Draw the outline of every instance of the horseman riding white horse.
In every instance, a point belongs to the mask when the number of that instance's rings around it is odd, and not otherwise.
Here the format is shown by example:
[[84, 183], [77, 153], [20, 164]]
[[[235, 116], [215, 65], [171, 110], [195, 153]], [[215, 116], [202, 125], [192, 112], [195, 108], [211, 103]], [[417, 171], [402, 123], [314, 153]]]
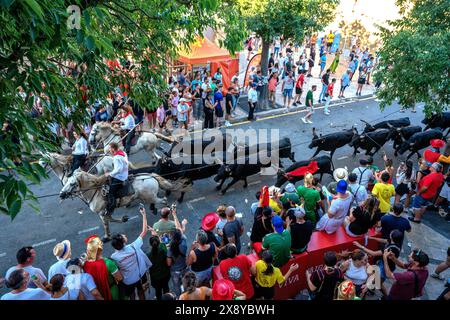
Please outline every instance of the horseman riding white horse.
[[[107, 202], [103, 192], [103, 188], [107, 183], [107, 177], [103, 175], [101, 176], [95, 176], [86, 172], [77, 169], [72, 176], [68, 178], [60, 193], [60, 198], [65, 199], [75, 195], [82, 198], [93, 212], [98, 214], [103, 223], [105, 234], [103, 241], [109, 241], [111, 237], [109, 225], [110, 222], [125, 222], [129, 219], [126, 215], [120, 219], [116, 219], [106, 213]], [[144, 174], [132, 177], [130, 182], [131, 186], [121, 196], [118, 200], [117, 208], [126, 206], [134, 200], [138, 199], [150, 205], [150, 209], [156, 214], [156, 209], [155, 205], [167, 205], [167, 198], [158, 198], [159, 189], [176, 191], [184, 187], [183, 181], [170, 182], [158, 175], [154, 174]]]
[[[108, 151], [108, 145], [112, 142], [117, 142], [121, 147], [121, 139], [120, 130], [113, 128], [110, 123], [104, 122], [99, 122], [94, 124], [90, 133], [89, 138], [89, 142], [92, 146], [97, 143], [102, 142], [104, 147], [104, 152], [107, 153]], [[156, 154], [155, 150], [158, 144], [158, 138], [154, 134], [147, 132], [142, 132], [138, 138], [135, 145], [131, 146], [130, 153], [131, 154], [137, 153], [138, 151], [143, 150], [150, 154], [152, 163], [160, 157]]]

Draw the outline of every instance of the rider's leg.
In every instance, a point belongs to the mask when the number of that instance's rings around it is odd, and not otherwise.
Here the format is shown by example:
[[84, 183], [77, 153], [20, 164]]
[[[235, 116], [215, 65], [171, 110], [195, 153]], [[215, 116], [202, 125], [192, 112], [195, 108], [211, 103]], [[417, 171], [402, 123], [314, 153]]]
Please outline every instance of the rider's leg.
[[135, 132], [134, 130], [130, 130], [125, 140], [125, 150], [128, 156], [130, 154], [131, 144], [133, 137], [134, 139]]
[[111, 177], [110, 183], [109, 186], [109, 190], [107, 198], [107, 212], [108, 214], [112, 214], [115, 208], [116, 204], [116, 195], [118, 191], [119, 191], [123, 184], [124, 183], [120, 180]]

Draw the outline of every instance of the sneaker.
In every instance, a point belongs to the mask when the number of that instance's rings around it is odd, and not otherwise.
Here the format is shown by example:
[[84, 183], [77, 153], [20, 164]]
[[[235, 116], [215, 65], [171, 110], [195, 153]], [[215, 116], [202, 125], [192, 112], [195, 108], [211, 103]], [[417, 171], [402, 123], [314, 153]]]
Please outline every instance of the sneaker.
[[306, 123], [304, 124], [308, 123], [306, 119], [303, 117], [300, 119], [304, 122], [302, 123]]
[[291, 105], [293, 106], [297, 106], [297, 103], [295, 102]]
[[408, 217], [408, 220], [414, 223], [420, 224], [421, 222], [421, 220], [415, 220], [415, 218], [413, 217]]
[[444, 280], [444, 276], [443, 278], [441, 275], [434, 272], [434, 274], [433, 272], [430, 276], [433, 278], [440, 280]]
[[310, 120], [308, 119], [306, 120], [309, 124], [313, 124], [314, 123]]
[[330, 112], [324, 112], [325, 115], [329, 116], [330, 114]]

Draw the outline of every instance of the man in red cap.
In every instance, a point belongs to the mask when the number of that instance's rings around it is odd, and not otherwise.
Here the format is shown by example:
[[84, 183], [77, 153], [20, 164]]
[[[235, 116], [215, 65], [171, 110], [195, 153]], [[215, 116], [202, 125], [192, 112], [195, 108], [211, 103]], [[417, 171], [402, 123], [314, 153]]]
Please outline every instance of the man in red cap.
[[423, 155], [424, 160], [425, 160], [428, 167], [430, 167], [433, 163], [438, 162], [440, 157], [441, 157], [440, 148], [442, 148], [445, 146], [445, 142], [443, 140], [439, 139], [432, 139], [430, 142], [430, 148], [426, 149]]

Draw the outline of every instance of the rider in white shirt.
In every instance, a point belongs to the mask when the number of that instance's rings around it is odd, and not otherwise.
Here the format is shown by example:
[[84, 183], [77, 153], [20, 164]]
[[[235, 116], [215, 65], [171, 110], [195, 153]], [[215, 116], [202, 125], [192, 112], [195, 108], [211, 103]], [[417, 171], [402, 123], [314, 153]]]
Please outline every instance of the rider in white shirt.
[[69, 174], [69, 178], [72, 175], [75, 170], [83, 166], [89, 153], [88, 145], [87, 140], [87, 135], [83, 132], [77, 132], [75, 130], [73, 134], [76, 140], [73, 145], [72, 148], [72, 155], [73, 159], [72, 162], [71, 173]]
[[133, 130], [135, 127], [135, 121], [133, 113], [132, 108], [128, 106], [122, 108], [122, 117], [120, 120], [121, 124], [121, 129], [124, 130], [127, 135], [125, 139], [124, 144], [125, 150], [127, 154], [130, 154], [131, 142], [135, 135], [135, 130]]
[[113, 155], [113, 163], [114, 169], [109, 173], [105, 173], [105, 177], [111, 176], [109, 187], [108, 199], [107, 210], [107, 214], [110, 215], [112, 214], [116, 205], [116, 196], [117, 192], [121, 189], [124, 183], [128, 178], [128, 160], [127, 156], [119, 147], [117, 143], [112, 142], [109, 146], [110, 147], [110, 151]]

